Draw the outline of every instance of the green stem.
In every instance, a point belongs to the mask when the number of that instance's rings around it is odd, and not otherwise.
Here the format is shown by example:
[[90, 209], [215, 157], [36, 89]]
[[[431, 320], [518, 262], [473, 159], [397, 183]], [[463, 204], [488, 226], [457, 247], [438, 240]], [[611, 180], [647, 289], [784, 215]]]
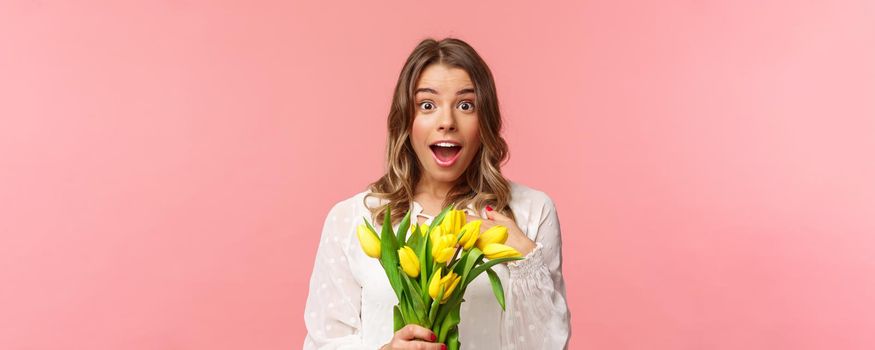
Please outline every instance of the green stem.
[[[455, 252], [451, 260], [451, 261], [455, 260], [459, 253], [462, 249], [462, 246], [460, 245]], [[454, 261], [453, 264], [454, 265], [457, 261]], [[452, 270], [451, 268], [450, 270]]]
[[455, 266], [459, 261], [464, 260], [464, 254], [463, 257], [461, 259], [455, 260], [455, 259], [458, 254], [461, 249], [462, 251], [462, 247], [460, 246], [456, 251], [454, 254], [452, 262], [449, 266], [447, 271], [453, 271], [455, 267]]

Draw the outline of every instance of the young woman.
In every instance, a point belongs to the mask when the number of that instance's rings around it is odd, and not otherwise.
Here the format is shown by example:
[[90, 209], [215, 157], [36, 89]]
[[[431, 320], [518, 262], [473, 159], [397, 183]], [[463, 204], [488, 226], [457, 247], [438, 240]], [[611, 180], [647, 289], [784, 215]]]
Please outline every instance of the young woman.
[[480, 276], [466, 289], [459, 327], [459, 338], [463, 349], [564, 349], [570, 335], [570, 315], [566, 302], [562, 265], [560, 228], [557, 211], [551, 198], [545, 193], [504, 178], [499, 167], [508, 154], [507, 144], [500, 135], [501, 121], [494, 82], [490, 69], [470, 45], [458, 39], [448, 38], [440, 41], [424, 39], [409, 56], [398, 79], [388, 119], [387, 173], [363, 191], [334, 205], [325, 220], [310, 283], [305, 312], [307, 331], [304, 349], [443, 349], [445, 345], [434, 342], [434, 334], [426, 328], [409, 325], [393, 333], [393, 307], [398, 301], [379, 262], [364, 254], [356, 236], [356, 228], [364, 216], [378, 224], [383, 223], [386, 203], [391, 207], [391, 220], [396, 230], [405, 212], [411, 209], [411, 220], [428, 224], [445, 207], [452, 203], [468, 212], [468, 221], [482, 219], [481, 232], [496, 224], [509, 228], [506, 244], [520, 252], [526, 259], [493, 266], [505, 288], [506, 308], [504, 312], [495, 299], [488, 278]]

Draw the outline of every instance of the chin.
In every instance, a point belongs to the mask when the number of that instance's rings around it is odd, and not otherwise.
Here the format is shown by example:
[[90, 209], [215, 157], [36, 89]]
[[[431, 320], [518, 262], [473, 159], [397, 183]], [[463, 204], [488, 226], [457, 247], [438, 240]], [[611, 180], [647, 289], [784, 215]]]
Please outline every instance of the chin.
[[460, 171], [456, 169], [445, 169], [435, 166], [428, 169], [428, 171], [432, 178], [439, 181], [446, 182], [454, 181], [459, 178], [464, 171]]
[[452, 181], [459, 177], [460, 174], [456, 171], [452, 171], [440, 169], [435, 169], [428, 171], [433, 179], [441, 181]]

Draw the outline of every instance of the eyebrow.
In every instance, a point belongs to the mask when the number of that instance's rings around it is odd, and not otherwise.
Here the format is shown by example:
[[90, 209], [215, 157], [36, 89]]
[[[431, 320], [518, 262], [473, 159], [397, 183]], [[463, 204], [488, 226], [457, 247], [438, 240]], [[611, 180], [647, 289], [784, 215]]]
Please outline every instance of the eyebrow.
[[[419, 94], [417, 93], [424, 92], [431, 93], [436, 95], [438, 94], [436, 90], [429, 88], [419, 88], [415, 90], [414, 95]], [[460, 90], [455, 94], [458, 95], [462, 95], [468, 93], [476, 93], [475, 89], [471, 88], [466, 88], [461, 90]]]

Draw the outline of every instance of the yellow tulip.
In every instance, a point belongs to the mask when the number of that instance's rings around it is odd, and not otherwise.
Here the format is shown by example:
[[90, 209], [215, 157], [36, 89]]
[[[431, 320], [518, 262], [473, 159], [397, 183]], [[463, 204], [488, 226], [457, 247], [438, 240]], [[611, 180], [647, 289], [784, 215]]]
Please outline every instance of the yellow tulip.
[[381, 242], [376, 233], [371, 230], [364, 224], [360, 224], [357, 228], [357, 235], [361, 246], [364, 252], [370, 257], [378, 259], [381, 257]]
[[434, 256], [434, 260], [436, 263], [443, 264], [451, 260], [455, 252], [455, 249], [451, 248], [445, 248], [437, 252]]
[[506, 226], [496, 225], [491, 227], [482, 233], [477, 240], [476, 245], [482, 252], [487, 244], [495, 243], [504, 244], [508, 237], [508, 231]]
[[429, 284], [429, 288], [428, 292], [432, 299], [436, 299], [442, 286], [444, 289], [444, 293], [440, 303], [442, 304], [446, 302], [449, 298], [461, 279], [461, 276], [451, 271], [441, 279], [440, 273], [440, 269], [437, 269], [433, 275]]
[[452, 293], [461, 280], [461, 276], [458, 275], [451, 271], [449, 275], [445, 277], [448, 277], [452, 276], [452, 278], [446, 282], [450, 286], [446, 288], [441, 303], [445, 303], [452, 294]]
[[509, 257], [521, 257], [522, 255], [518, 251], [511, 247], [503, 244], [497, 243], [489, 243], [491, 244], [486, 244], [483, 250], [484, 255], [490, 260], [495, 259]]
[[428, 292], [432, 299], [436, 299], [440, 291], [441, 283], [440, 285], [441, 280], [440, 275], [440, 269], [435, 269], [433, 274], [429, 281]]
[[398, 250], [400, 264], [404, 272], [410, 277], [415, 278], [419, 275], [420, 271], [420, 266], [419, 259], [411, 247], [405, 246]]
[[443, 235], [442, 230], [440, 226], [437, 226], [427, 234], [429, 235], [433, 247], [438, 244], [437, 243], [437, 239]]
[[453, 236], [447, 235], [442, 235], [444, 236], [437, 237], [432, 248], [432, 253], [435, 263], [445, 263], [451, 259], [455, 252], [455, 240]]
[[480, 227], [482, 223], [482, 220], [474, 220], [464, 225], [461, 230], [464, 232], [459, 240], [459, 244], [463, 247], [464, 250], [468, 250], [475, 245], [480, 234]]
[[465, 211], [461, 210], [449, 210], [445, 215], [441, 223], [442, 230], [443, 234], [448, 234], [457, 235], [466, 221], [467, 216]]
[[420, 225], [420, 232], [422, 235], [424, 237], [428, 235], [428, 231], [429, 225], [423, 223], [423, 224]]

